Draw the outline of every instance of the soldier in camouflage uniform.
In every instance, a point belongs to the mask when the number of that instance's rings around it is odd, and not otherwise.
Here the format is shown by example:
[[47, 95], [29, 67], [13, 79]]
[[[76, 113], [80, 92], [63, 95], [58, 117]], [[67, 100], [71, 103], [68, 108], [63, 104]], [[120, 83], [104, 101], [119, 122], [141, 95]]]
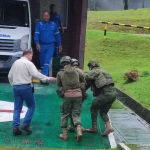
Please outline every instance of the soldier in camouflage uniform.
[[92, 88], [93, 94], [96, 98], [93, 100], [92, 105], [90, 109], [91, 113], [92, 124], [92, 128], [84, 130], [87, 132], [92, 133], [98, 133], [97, 126], [97, 119], [98, 113], [99, 111], [100, 115], [105, 123], [106, 127], [105, 131], [101, 134], [106, 137], [109, 133], [113, 132], [113, 128], [111, 126], [108, 115], [107, 114], [109, 110], [111, 107], [112, 103], [116, 100], [116, 96], [117, 94], [115, 89], [113, 80], [110, 74], [100, 67], [99, 62], [95, 60], [91, 60], [90, 62], [89, 60], [88, 66], [90, 71], [86, 73], [85, 74], [85, 79], [87, 83], [86, 88], [87, 90], [90, 86]]
[[61, 104], [61, 125], [62, 131], [63, 133], [59, 135], [60, 138], [64, 140], [66, 140], [68, 139], [67, 132], [67, 125], [69, 116], [71, 115], [73, 119], [73, 123], [77, 129], [77, 142], [81, 142], [82, 140], [82, 131], [81, 120], [80, 116], [82, 107], [82, 92], [80, 86], [80, 82], [83, 82], [84, 80], [83, 75], [76, 71], [77, 70], [73, 67], [71, 67], [71, 58], [68, 56], [64, 56], [60, 61], [61, 64], [63, 65], [64, 69], [60, 70], [57, 75], [57, 93], [61, 98], [62, 96], [63, 100]]
[[84, 73], [84, 71], [80, 68], [80, 64], [78, 60], [73, 58], [71, 60], [71, 65], [76, 68], [78, 69], [76, 70], [79, 70], [83, 75]]
[[[71, 60], [71, 66], [75, 68], [83, 75], [84, 73], [82, 69], [80, 68], [80, 64], [78, 60], [73, 58]], [[70, 132], [74, 132], [75, 131], [75, 127], [73, 121], [73, 119], [70, 115], [70, 125], [68, 127], [68, 131]], [[83, 130], [84, 130], [84, 129], [83, 128]]]

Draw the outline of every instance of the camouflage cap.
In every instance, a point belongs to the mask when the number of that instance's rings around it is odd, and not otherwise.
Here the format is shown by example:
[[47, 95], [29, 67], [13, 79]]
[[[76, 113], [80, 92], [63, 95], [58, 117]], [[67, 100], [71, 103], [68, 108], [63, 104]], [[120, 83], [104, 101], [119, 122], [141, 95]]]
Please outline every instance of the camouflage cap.
[[64, 62], [70, 62], [71, 64], [71, 57], [67, 56], [65, 56], [61, 58], [60, 63], [61, 64]]
[[78, 60], [73, 58], [71, 60], [72, 65], [75, 66], [80, 66], [80, 64]]
[[96, 67], [100, 67], [100, 65], [98, 61], [96, 60], [90, 60], [88, 64], [88, 67], [93, 67], [91, 68]]

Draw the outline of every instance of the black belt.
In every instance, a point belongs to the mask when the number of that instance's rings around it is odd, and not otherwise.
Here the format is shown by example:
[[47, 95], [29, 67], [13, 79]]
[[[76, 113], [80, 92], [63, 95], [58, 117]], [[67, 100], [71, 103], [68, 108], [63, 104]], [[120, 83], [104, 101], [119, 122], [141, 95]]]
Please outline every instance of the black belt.
[[44, 45], [49, 45], [53, 43], [40, 43]]
[[18, 86], [27, 85], [31, 85], [31, 83], [29, 83], [25, 84], [15, 85], [13, 86]]
[[21, 84], [24, 85], [31, 85], [31, 83], [26, 83], [28, 84]]
[[20, 84], [23, 85], [31, 85], [31, 83], [26, 83], [28, 84]]

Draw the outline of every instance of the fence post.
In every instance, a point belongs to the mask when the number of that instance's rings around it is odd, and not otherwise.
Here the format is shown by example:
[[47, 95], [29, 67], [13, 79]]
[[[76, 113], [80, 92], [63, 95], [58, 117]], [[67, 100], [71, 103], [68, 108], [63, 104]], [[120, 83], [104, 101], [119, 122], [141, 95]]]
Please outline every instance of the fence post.
[[104, 32], [104, 39], [106, 39], [106, 35], [108, 26], [107, 22], [105, 25]]

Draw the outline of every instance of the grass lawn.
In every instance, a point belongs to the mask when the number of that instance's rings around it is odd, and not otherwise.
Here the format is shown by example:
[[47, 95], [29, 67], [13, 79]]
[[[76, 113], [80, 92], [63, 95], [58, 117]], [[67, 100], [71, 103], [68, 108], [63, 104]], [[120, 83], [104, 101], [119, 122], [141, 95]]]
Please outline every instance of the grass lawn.
[[103, 31], [97, 30], [87, 30], [86, 41], [85, 62], [84, 70], [88, 70], [87, 64], [90, 59], [96, 59], [100, 62], [101, 66], [102, 67], [108, 71], [113, 77], [116, 86], [130, 95], [137, 100], [146, 107], [150, 108], [150, 98], [149, 94], [150, 88], [150, 76], [146, 77], [142, 77], [136, 82], [128, 84], [125, 84], [125, 82], [123, 78], [124, 72], [125, 72], [134, 68], [138, 69], [138, 70], [141, 75], [143, 71], [147, 71], [150, 72], [150, 62], [149, 58], [150, 54], [150, 38], [149, 36], [145, 36], [130, 34], [121, 33], [113, 32], [108, 32], [107, 39], [103, 40]]
[[[104, 28], [104, 24], [98, 23], [98, 21], [109, 21], [119, 23], [130, 24], [135, 25], [146, 26], [150, 27], [150, 22], [149, 24], [150, 16], [150, 8], [146, 8], [148, 9], [137, 9], [133, 10], [119, 11], [98, 11], [92, 12], [94, 11], [88, 11], [87, 29], [99, 29], [103, 30]], [[133, 28], [121, 26], [108, 25], [108, 30], [111, 31], [121, 32], [132, 33], [140, 33], [144, 34], [146, 33], [150, 34], [150, 30], [146, 30], [142, 29]]]
[[[102, 67], [112, 74], [116, 86], [137, 100], [143, 105], [148, 108], [150, 108], [150, 98], [149, 94], [150, 88], [150, 76], [144, 77], [140, 77], [138, 81], [130, 84], [126, 84], [123, 78], [124, 72], [136, 68], [139, 72], [140, 75], [144, 72], [150, 73], [150, 63], [149, 59], [150, 53], [150, 36], [133, 35], [136, 34], [150, 34], [150, 30], [127, 27], [121, 26], [108, 25], [107, 39], [105, 40], [103, 39], [104, 31], [103, 33], [104, 28], [104, 24], [98, 23], [98, 21], [109, 21], [113, 22], [129, 24], [145, 26], [150, 26], [149, 22], [150, 18], [150, 7], [145, 9], [140, 9], [121, 11], [88, 11], [87, 30], [86, 40], [85, 61], [84, 70], [88, 70], [87, 66], [86, 66], [89, 60], [94, 58], [100, 61]], [[120, 108], [120, 104], [116, 102], [113, 106], [113, 108]], [[135, 33], [133, 34], [126, 34], [128, 33]]]

